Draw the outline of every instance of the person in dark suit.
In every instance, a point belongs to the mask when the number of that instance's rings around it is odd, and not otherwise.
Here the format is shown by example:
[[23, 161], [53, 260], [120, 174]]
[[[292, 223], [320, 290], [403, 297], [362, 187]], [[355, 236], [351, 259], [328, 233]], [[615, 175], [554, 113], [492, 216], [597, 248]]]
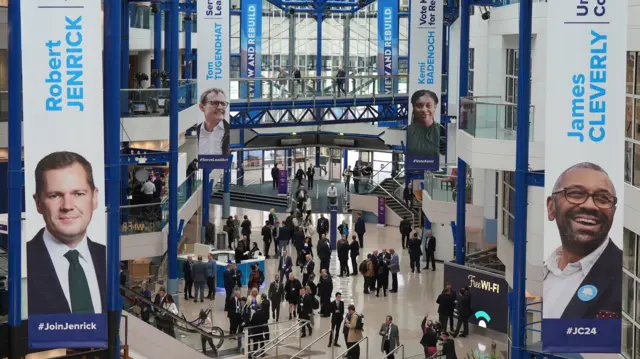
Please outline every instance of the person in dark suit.
[[357, 276], [358, 275], [358, 271], [357, 258], [359, 255], [360, 248], [361, 248], [357, 240], [355, 235], [352, 235], [352, 241], [349, 246], [350, 255], [352, 267], [352, 271], [351, 275], [353, 276]]
[[185, 283], [184, 288], [184, 297], [186, 300], [194, 298], [192, 291], [193, 283], [193, 265], [194, 265], [192, 256], [188, 256], [186, 261], [183, 264], [183, 274]]
[[449, 333], [443, 333], [442, 336], [442, 348], [441, 352], [445, 357], [445, 359], [457, 359], [454, 340], [447, 334]]
[[324, 214], [320, 214], [320, 218], [318, 218], [316, 226], [316, 232], [318, 233], [318, 237], [321, 238], [324, 233], [326, 235], [329, 231], [329, 221], [328, 219], [324, 217]]
[[349, 266], [348, 266], [350, 246], [346, 238], [347, 237], [342, 237], [338, 243], [337, 246], [338, 257], [340, 265], [340, 277], [342, 277], [346, 274], [349, 277]]
[[313, 328], [311, 324], [311, 318], [313, 307], [314, 299], [311, 294], [307, 293], [305, 288], [300, 288], [299, 295], [297, 305], [297, 310], [299, 319], [308, 321], [306, 325], [301, 328], [301, 338], [307, 337], [306, 330], [308, 330], [308, 335], [312, 337]]
[[302, 271], [303, 278], [302, 282], [302, 286], [304, 287], [309, 279], [309, 276], [314, 273], [315, 265], [315, 264], [310, 255], [306, 255], [306, 260], [301, 269]]
[[331, 296], [333, 291], [333, 284], [331, 276], [328, 273], [326, 269], [322, 269], [318, 284], [318, 294], [320, 297], [320, 311], [321, 317], [330, 317], [330, 310], [329, 305], [331, 300]]
[[269, 332], [267, 324], [269, 319], [269, 314], [268, 310], [265, 311], [260, 305], [250, 318], [250, 323], [251, 327], [249, 335], [251, 336], [251, 340], [253, 343], [253, 347], [252, 351], [254, 352], [258, 351], [263, 348], [265, 344], [265, 340], [269, 337]]
[[363, 248], [364, 244], [364, 235], [366, 231], [364, 218], [363, 220], [361, 213], [360, 215], [359, 213], [358, 216], [354, 226], [354, 230], [357, 235], [359, 240], [360, 248]]
[[330, 308], [331, 316], [331, 333], [329, 337], [329, 342], [328, 347], [332, 346], [332, 337], [333, 339], [333, 346], [340, 347], [338, 341], [340, 330], [341, 325], [343, 321], [345, 310], [344, 303], [341, 299], [341, 293], [338, 291], [335, 295], [335, 301], [331, 302]]
[[438, 308], [439, 321], [445, 331], [447, 326], [447, 321], [449, 321], [449, 327], [451, 332], [455, 331], [454, 330], [453, 325], [453, 318], [455, 306], [456, 298], [455, 292], [453, 292], [451, 285], [447, 283], [447, 286], [441, 294], [437, 297], [436, 303], [439, 305]]
[[306, 174], [308, 182], [308, 185], [309, 189], [313, 189], [315, 170], [311, 165], [310, 165], [307, 170]]
[[331, 250], [329, 241], [326, 237], [326, 234], [322, 234], [317, 244], [317, 254], [320, 261], [320, 270], [324, 269], [329, 270], [330, 261], [331, 257]]
[[406, 216], [405, 216], [399, 225], [399, 230], [401, 234], [401, 240], [402, 248], [405, 249], [410, 239], [410, 235], [412, 230], [412, 224], [410, 219]]
[[263, 238], [265, 255], [266, 259], [270, 258], [269, 254], [269, 250], [271, 245], [272, 239], [272, 228], [268, 221], [266, 221], [265, 224], [261, 230], [261, 234]]
[[199, 108], [204, 114], [205, 121], [196, 127], [196, 131], [198, 140], [198, 155], [230, 155], [230, 126], [225, 118], [228, 102], [226, 95], [223, 90], [216, 88], [211, 88], [204, 91], [199, 98]]
[[288, 254], [287, 250], [283, 250], [282, 252], [282, 256], [280, 257], [279, 262], [278, 268], [280, 275], [280, 281], [282, 282], [284, 278], [288, 278], [292, 271], [293, 263], [291, 258]]
[[230, 326], [229, 333], [234, 334], [236, 333], [240, 324], [241, 318], [241, 314], [240, 310], [241, 306], [240, 297], [241, 293], [240, 290], [235, 290], [234, 296], [226, 297], [225, 307], [224, 311], [226, 311]]
[[431, 320], [427, 320], [428, 316], [425, 316], [421, 324], [421, 328], [423, 332], [423, 335], [420, 342], [424, 349], [426, 359], [433, 356], [437, 353], [437, 348], [438, 336], [436, 331], [435, 331], [433, 322]]
[[202, 303], [204, 300], [204, 290], [206, 282], [208, 275], [208, 271], [207, 264], [202, 261], [202, 256], [198, 256], [198, 262], [194, 263], [192, 267], [192, 279], [195, 286], [195, 293], [194, 302], [197, 302], [199, 296]]
[[549, 221], [555, 221], [558, 229], [561, 245], [549, 255], [544, 264], [543, 298], [544, 296], [543, 318], [602, 319], [617, 319], [621, 317], [622, 265], [622, 252], [609, 235], [617, 207], [616, 190], [613, 183], [603, 168], [596, 164], [588, 162], [573, 165], [560, 174], [547, 201], [547, 215]]
[[421, 247], [421, 241], [418, 237], [418, 233], [414, 233], [414, 237], [407, 241], [407, 246], [409, 250], [410, 260], [410, 266], [412, 273], [417, 270], [418, 273], [420, 273], [420, 258], [422, 254]]
[[106, 313], [106, 247], [87, 238], [87, 229], [99, 204], [99, 193], [94, 181], [92, 166], [82, 155], [71, 152], [53, 152], [42, 158], [38, 163], [35, 170], [35, 191], [33, 195], [38, 213], [42, 215], [45, 225], [26, 245], [27, 250], [28, 313], [33, 314]]
[[431, 263], [432, 267], [432, 271], [436, 271], [435, 262], [436, 241], [436, 237], [433, 236], [432, 231], [427, 231], [425, 248], [426, 262], [426, 266], [422, 269], [429, 270], [429, 264]]
[[281, 304], [284, 299], [284, 286], [281, 281], [279, 274], [275, 274], [275, 279], [270, 285], [268, 291], [268, 297], [272, 303], [271, 311], [272, 309], [272, 317], [277, 323], [279, 320], [280, 310]]
[[[466, 337], [469, 331], [468, 326], [468, 322], [469, 318], [472, 314], [471, 297], [470, 293], [468, 288], [461, 288], [459, 292], [459, 296], [457, 298], [457, 306], [458, 320], [456, 326], [455, 332], [453, 334], [454, 337], [460, 336], [461, 337]], [[463, 330], [462, 334], [459, 334], [460, 330], [463, 325]]]

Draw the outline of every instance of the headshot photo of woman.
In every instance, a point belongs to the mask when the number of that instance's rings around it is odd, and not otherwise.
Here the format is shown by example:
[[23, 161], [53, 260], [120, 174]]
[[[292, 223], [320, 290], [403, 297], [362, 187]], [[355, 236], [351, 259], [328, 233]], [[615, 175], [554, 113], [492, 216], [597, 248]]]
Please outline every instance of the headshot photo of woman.
[[412, 119], [407, 131], [407, 153], [411, 156], [439, 156], [440, 126], [435, 120], [439, 100], [437, 95], [433, 92], [428, 90], [418, 90], [411, 95], [412, 113]]

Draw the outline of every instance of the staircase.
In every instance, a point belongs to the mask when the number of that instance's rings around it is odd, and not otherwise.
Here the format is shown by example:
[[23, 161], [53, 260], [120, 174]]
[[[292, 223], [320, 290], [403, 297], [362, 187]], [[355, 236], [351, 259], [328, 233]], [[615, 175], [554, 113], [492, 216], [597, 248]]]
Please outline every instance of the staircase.
[[[400, 183], [404, 183], [404, 177], [398, 177], [395, 182], [393, 179], [388, 178], [382, 181], [379, 185], [375, 187], [371, 193], [372, 195], [385, 197], [387, 198], [386, 205], [394, 212], [403, 218], [406, 216], [410, 218], [413, 217], [413, 228], [420, 228], [420, 221], [421, 209], [417, 200], [413, 200], [413, 206], [410, 212], [404, 205], [404, 201], [401, 196], [395, 195], [396, 192], [402, 187]], [[396, 200], [390, 199], [388, 193], [393, 195]]]
[[[283, 209], [287, 208], [288, 202], [286, 196], [280, 196], [273, 194], [252, 193], [248, 191], [243, 187], [232, 186], [230, 189], [230, 200], [233, 201], [248, 203], [257, 205]], [[220, 189], [215, 189], [211, 196], [214, 199], [223, 200], [223, 191]]]

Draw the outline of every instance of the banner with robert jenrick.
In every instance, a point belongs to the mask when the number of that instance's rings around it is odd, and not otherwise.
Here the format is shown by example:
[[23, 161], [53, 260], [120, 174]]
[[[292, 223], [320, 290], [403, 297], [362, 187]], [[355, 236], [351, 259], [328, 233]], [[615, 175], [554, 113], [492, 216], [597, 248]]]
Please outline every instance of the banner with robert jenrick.
[[[628, 296], [628, 291], [622, 292], [624, 213], [625, 86], [619, 86], [626, 81], [627, 15], [626, 1], [549, 1], [547, 11], [547, 48], [545, 90], [540, 89], [545, 95], [545, 180], [544, 195], [545, 205], [542, 269], [543, 295], [542, 345], [544, 353], [619, 353], [621, 349], [622, 295]], [[528, 226], [537, 226], [530, 219]]]
[[28, 339], [29, 349], [64, 348], [105, 348], [107, 344], [107, 247], [104, 190], [104, 142], [102, 40], [102, 10], [100, 1], [69, 0], [55, 3], [48, 0], [29, 0], [20, 2], [22, 17], [23, 104], [25, 207], [24, 236], [26, 241], [24, 255], [27, 287]]
[[442, 68], [442, 55], [443, 1], [439, 0], [410, 1], [411, 25], [410, 49], [412, 49], [409, 66], [409, 92], [410, 98], [408, 110], [409, 116], [406, 145], [406, 167], [410, 170], [439, 170], [440, 152], [440, 135], [441, 131], [440, 118], [441, 105], [440, 101]]
[[198, 141], [198, 162], [200, 168], [211, 169], [222, 169], [230, 167], [230, 125], [226, 118], [226, 114], [229, 106], [228, 97], [222, 89], [215, 88], [211, 88], [202, 92], [199, 98], [199, 108], [204, 116], [204, 121], [197, 126], [196, 130]]

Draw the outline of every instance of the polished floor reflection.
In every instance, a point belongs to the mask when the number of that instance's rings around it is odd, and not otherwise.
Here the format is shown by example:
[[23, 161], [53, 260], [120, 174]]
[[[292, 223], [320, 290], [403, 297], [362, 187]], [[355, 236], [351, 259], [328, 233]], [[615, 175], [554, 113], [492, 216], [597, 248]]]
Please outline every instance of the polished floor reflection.
[[[370, 358], [381, 358], [385, 355], [380, 350], [381, 341], [378, 331], [386, 316], [391, 314], [400, 331], [400, 343], [404, 345], [405, 357], [416, 356], [423, 356], [423, 350], [419, 342], [421, 337], [420, 323], [425, 314], [435, 320], [437, 316], [437, 305], [435, 301], [443, 286], [443, 265], [438, 263], [436, 271], [424, 271], [420, 274], [411, 272], [409, 268], [408, 253], [401, 249], [397, 227], [378, 227], [374, 224], [367, 224], [364, 242], [364, 253], [371, 253], [374, 249], [391, 248], [397, 249], [400, 256], [401, 271], [398, 276], [399, 288], [398, 293], [377, 297], [373, 294], [363, 294], [363, 276], [333, 277], [334, 291], [342, 291], [345, 304], [354, 304], [358, 313], [364, 313], [366, 320], [364, 335], [369, 337], [368, 354]], [[472, 327], [469, 337], [456, 339], [457, 354], [459, 358], [475, 352], [478, 358], [489, 352], [493, 341], [497, 344], [498, 351], [506, 358], [506, 340], [503, 336]], [[180, 295], [180, 308], [187, 319], [195, 319], [200, 309], [212, 307], [214, 324], [228, 331], [229, 326], [226, 314], [223, 310], [224, 304], [224, 292], [219, 292], [215, 300], [195, 303], [191, 301], [185, 301]], [[253, 210], [232, 208], [231, 214], [248, 215], [252, 222], [254, 235], [251, 241], [256, 241], [262, 247], [260, 229], [269, 213]], [[312, 346], [313, 356], [325, 359], [337, 356], [345, 349], [344, 341], [340, 339], [341, 348], [327, 348], [328, 335]], [[300, 344], [304, 347], [330, 330], [330, 318], [321, 318], [316, 312], [313, 336], [302, 339]], [[277, 259], [269, 259], [266, 263], [266, 281], [271, 281], [277, 268]], [[276, 331], [288, 328], [293, 324], [289, 322], [272, 326], [272, 339]], [[211, 205], [212, 218], [221, 219], [221, 206]], [[334, 251], [331, 263], [331, 274], [338, 272], [337, 256]], [[289, 345], [284, 354], [294, 354], [299, 346]], [[281, 321], [288, 319], [287, 310], [283, 305], [281, 309]], [[351, 215], [339, 215], [339, 220], [345, 219], [351, 224]], [[361, 348], [361, 358], [366, 358], [364, 344]], [[279, 214], [279, 218], [284, 218], [285, 214]], [[314, 237], [313, 244], [318, 239]], [[243, 295], [247, 292], [243, 288]]]

